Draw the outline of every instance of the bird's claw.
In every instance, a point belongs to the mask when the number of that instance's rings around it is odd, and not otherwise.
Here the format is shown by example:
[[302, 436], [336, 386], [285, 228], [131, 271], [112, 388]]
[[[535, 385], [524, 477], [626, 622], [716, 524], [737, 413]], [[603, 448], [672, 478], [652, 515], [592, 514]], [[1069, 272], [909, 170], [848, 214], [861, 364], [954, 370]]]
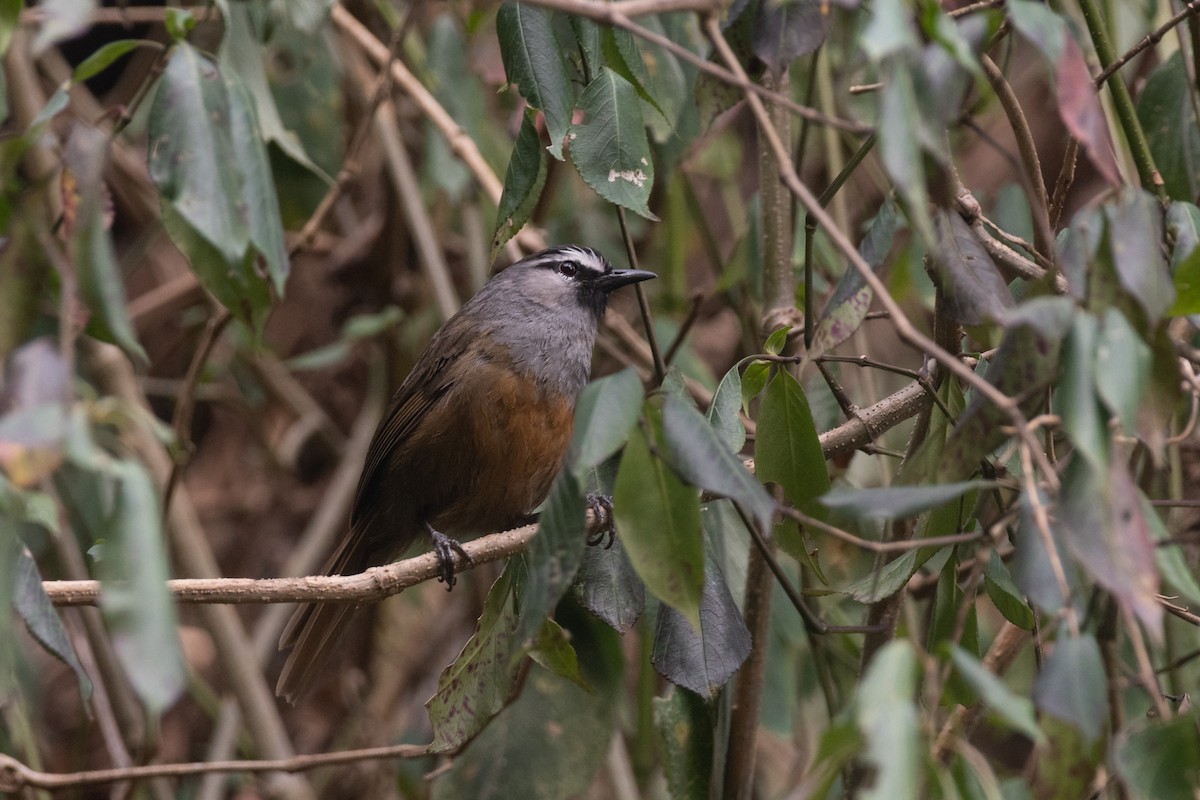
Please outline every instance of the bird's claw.
[[610, 549], [614, 543], [616, 532], [613, 519], [612, 502], [611, 498], [604, 495], [589, 493], [586, 500], [588, 508], [592, 511], [592, 519], [588, 526], [586, 542], [587, 546], [596, 546], [602, 543], [605, 549]]
[[464, 566], [473, 565], [473, 560], [459, 542], [431, 528], [429, 532], [432, 539], [434, 551], [437, 557], [439, 566], [438, 575], [438, 581], [446, 583], [448, 592], [453, 589], [456, 583], [456, 569], [455, 554], [461, 558]]

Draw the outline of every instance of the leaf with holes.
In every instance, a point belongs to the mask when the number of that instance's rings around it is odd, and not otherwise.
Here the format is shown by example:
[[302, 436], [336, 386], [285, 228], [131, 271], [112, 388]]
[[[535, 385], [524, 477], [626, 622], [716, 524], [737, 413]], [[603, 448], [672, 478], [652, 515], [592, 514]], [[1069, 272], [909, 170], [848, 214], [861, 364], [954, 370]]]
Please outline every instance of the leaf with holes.
[[637, 92], [631, 84], [614, 71], [606, 67], [593, 79], [580, 98], [578, 106], [583, 116], [581, 121], [571, 126], [569, 134], [571, 158], [585, 182], [603, 198], [651, 220], [657, 220], [647, 205], [654, 180], [654, 168]]

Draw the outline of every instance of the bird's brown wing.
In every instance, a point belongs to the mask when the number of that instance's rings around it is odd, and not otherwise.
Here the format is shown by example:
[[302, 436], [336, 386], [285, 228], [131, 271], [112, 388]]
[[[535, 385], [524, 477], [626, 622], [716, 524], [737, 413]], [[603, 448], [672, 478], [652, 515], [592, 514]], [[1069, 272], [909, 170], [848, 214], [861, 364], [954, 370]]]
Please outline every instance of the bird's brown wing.
[[[350, 528], [325, 566], [324, 574], [355, 574], [377, 564], [371, 562], [383, 557], [378, 543], [371, 540], [369, 524], [371, 497], [393, 450], [407, 440], [420, 422], [454, 385], [454, 365], [465, 353], [468, 341], [454, 317], [434, 338], [393, 397], [386, 416], [374, 434], [357, 488]], [[303, 603], [298, 606], [281, 635], [279, 649], [292, 648], [278, 681], [276, 692], [293, 704], [305, 693], [323, 669], [349, 620], [360, 605], [353, 603]], [[406, 547], [415, 531], [393, 531], [397, 550]]]

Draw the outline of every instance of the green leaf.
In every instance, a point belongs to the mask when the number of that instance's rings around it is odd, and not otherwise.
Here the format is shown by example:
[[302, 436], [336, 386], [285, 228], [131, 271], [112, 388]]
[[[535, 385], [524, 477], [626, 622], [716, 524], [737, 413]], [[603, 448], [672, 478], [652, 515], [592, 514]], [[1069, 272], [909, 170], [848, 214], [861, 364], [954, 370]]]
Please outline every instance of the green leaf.
[[990, 599], [1003, 616], [1010, 622], [1026, 630], [1033, 630], [1036, 618], [1020, 590], [1016, 585], [1003, 560], [993, 555], [986, 562], [984, 572], [986, 590]]
[[[874, 294], [856, 269], [848, 269], [841, 277], [833, 295], [826, 305], [814, 332], [810, 355], [823, 353], [847, 340], [860, 326], [870, 309]], [[878, 271], [888, 255], [896, 237], [904, 224], [896, 202], [890, 197], [881, 205], [859, 247], [859, 252], [872, 269]]]
[[189, 9], [175, 7], [167, 7], [164, 19], [164, 24], [167, 32], [174, 43], [182, 44], [196, 24], [196, 18]]
[[84, 82], [105, 70], [124, 55], [140, 47], [153, 47], [161, 49], [162, 45], [153, 41], [141, 39], [127, 39], [108, 42], [95, 51], [76, 66], [72, 73], [71, 79], [73, 83], [79, 84]]
[[1094, 742], [1103, 734], [1108, 716], [1107, 680], [1099, 647], [1091, 634], [1082, 634], [1077, 637], [1059, 635], [1035, 683], [1033, 697], [1039, 709], [1073, 725], [1083, 734], [1086, 742]]
[[769, 354], [777, 356], [781, 354], [786, 346], [790, 330], [790, 326], [784, 326], [772, 332], [767, 338], [764, 344], [764, 351]]
[[[584, 499], [580, 483], [569, 470], [561, 470], [554, 482], [540, 516], [538, 534], [531, 540], [525, 553], [521, 557], [527, 568], [526, 580], [518, 588], [518, 625], [515, 632], [518, 644], [525, 645], [541, 628], [543, 623], [570, 587], [582, 560], [586, 539]], [[520, 654], [514, 654], [514, 659], [520, 658]]]
[[524, 117], [507, 168], [503, 190], [498, 208], [495, 228], [492, 239], [493, 255], [500, 250], [530, 219], [541, 196], [548, 172], [546, 157], [532, 115], [528, 113]]
[[562, 148], [570, 125], [574, 95], [560, 49], [554, 34], [550, 12], [540, 7], [518, 3], [503, 3], [497, 15], [496, 28], [508, 82], [517, 85], [518, 90], [531, 106], [543, 112], [551, 142], [547, 149], [557, 160], [563, 160]]
[[755, 450], [756, 473], [761, 481], [778, 483], [793, 504], [809, 513], [824, 513], [814, 500], [828, 491], [829, 481], [824, 458], [807, 399], [801, 386], [787, 370], [776, 370], [767, 387], [759, 413]]
[[624, 445], [641, 411], [644, 395], [643, 386], [636, 370], [631, 367], [620, 372], [594, 381], [585, 388], [576, 404], [574, 427], [566, 461], [578, 479], [582, 479], [587, 472], [603, 463]]
[[1098, 395], [1111, 412], [1119, 418], [1124, 432], [1128, 435], [1135, 433], [1135, 423], [1141, 396], [1150, 379], [1151, 361], [1151, 349], [1142, 340], [1123, 314], [1111, 306], [1105, 313], [1097, 341], [1095, 363], [1103, 366], [1094, 373]]
[[1172, 277], [1175, 294], [1175, 299], [1166, 313], [1167, 316], [1179, 316], [1200, 314], [1200, 248], [1196, 248], [1176, 266]]
[[708, 699], [713, 699], [746, 659], [751, 649], [751, 637], [715, 558], [706, 558], [703, 590], [699, 605], [699, 627], [669, 605], [660, 606], [650, 662], [658, 672], [673, 683]]
[[742, 396], [742, 378], [736, 363], [723, 377], [718, 386], [706, 415], [707, 420], [718, 437], [732, 453], [739, 453], [744, 445], [746, 438], [745, 428], [739, 415]]
[[913, 69], [908, 60], [900, 56], [892, 56], [879, 66], [889, 76], [880, 92], [877, 131], [880, 155], [888, 174], [895, 183], [896, 190], [906, 203], [906, 211], [913, 229], [923, 242], [932, 245], [935, 237], [927, 206], [926, 178], [920, 130], [923, 113], [919, 103]]
[[878, 62], [891, 55], [915, 50], [918, 45], [917, 31], [906, 3], [901, 0], [880, 0], [873, 5], [870, 19], [861, 35], [861, 46], [869, 58]]
[[1094, 315], [1080, 310], [1072, 321], [1072, 328], [1064, 343], [1064, 356], [1062, 362], [1063, 375], [1053, 396], [1053, 408], [1062, 420], [1063, 429], [1078, 452], [1099, 468], [1106, 467], [1109, 457], [1109, 435], [1107, 423], [1096, 393], [1096, 383], [1107, 366], [1100, 370], [1096, 360], [1099, 323]]
[[542, 628], [528, 648], [528, 655], [538, 665], [550, 672], [571, 681], [586, 690], [592, 691], [581, 671], [577, 655], [570, 643], [569, 634], [553, 619], [544, 619]]
[[1196, 787], [1200, 784], [1200, 733], [1197, 729], [1197, 716], [1194, 712], [1168, 720], [1155, 720], [1141, 728], [1123, 731], [1116, 744], [1114, 759], [1117, 773], [1140, 800], [1194, 800]]
[[24, 0], [0, 0], [0, 57], [6, 53], [10, 44], [14, 32], [20, 24], [20, 15], [24, 5]]
[[1155, 558], [1158, 569], [1164, 580], [1193, 604], [1200, 605], [1200, 586], [1179, 545], [1170, 541], [1170, 534], [1147, 497], [1139, 491], [1139, 499], [1143, 515], [1152, 539], [1155, 543]]
[[824, 0], [788, 0], [788, 2], [765, 2], [760, 4], [754, 23], [752, 48], [755, 55], [773, 70], [781, 69], [797, 58], [815, 51], [825, 40], [829, 29], [830, 19], [829, 9]]
[[878, 570], [872, 571], [839, 590], [848, 594], [860, 603], [869, 604], [894, 594], [907, 584], [910, 578], [927, 562], [932, 562], [933, 572], [940, 572], [942, 567], [952, 552], [952, 547], [934, 548], [911, 549]]
[[651, 440], [656, 448], [661, 446], [661, 412], [647, 403], [643, 425], [636, 427], [629, 439], [617, 473], [613, 501], [615, 522], [632, 564], [652, 594], [681, 612], [695, 628], [699, 627], [699, 608], [704, 579], [704, 556], [700, 525], [699, 492], [681, 482], [662, 460], [651, 452]]
[[994, 675], [974, 656], [957, 646], [952, 646], [950, 653], [955, 669], [975, 690], [986, 705], [1012, 728], [1022, 733], [1036, 743], [1043, 743], [1046, 739], [1035, 719], [1033, 701], [1012, 691], [998, 677]]
[[[431, 795], [434, 800], [457, 800], [461, 798], [565, 798], [583, 795], [606, 756], [613, 733], [615, 711], [620, 705], [617, 694], [619, 670], [610, 669], [602, 676], [586, 669], [588, 661], [581, 658], [589, 682], [597, 689], [594, 693], [536, 666], [530, 669], [519, 696], [463, 751], [455, 755], [448, 769], [437, 776], [433, 783]], [[614, 648], [617, 643], [607, 640], [604, 644]]]
[[[1020, 516], [1016, 527], [1012, 534], [1014, 553], [1010, 565], [1014, 581], [1035, 605], [1047, 613], [1055, 613], [1067, 602], [1054, 571], [1050, 552], [1036, 522], [1036, 514], [1029, 497], [1024, 492], [1021, 497]], [[1070, 558], [1063, 537], [1061, 526], [1051, 523], [1048, 527], [1052, 546], [1064, 573], [1067, 593], [1073, 596], [1078, 589], [1079, 581], [1076, 567]], [[1038, 498], [1043, 508], [1049, 507], [1049, 499], [1041, 493]]]
[[517, 618], [513, 593], [514, 574], [524, 569], [519, 559], [513, 559], [491, 588], [473, 634], [453, 663], [445, 668], [439, 677], [437, 692], [426, 702], [434, 735], [429, 750], [435, 753], [456, 750], [473, 737], [505, 706], [516, 688], [520, 665], [513, 657], [521, 644], [516, 640]]
[[[184, 664], [179, 642], [174, 599], [167, 587], [169, 572], [161, 522], [161, 510], [151, 477], [142, 465], [131, 461], [115, 461], [108, 465], [106, 472], [113, 482], [114, 502], [106, 539], [105, 559], [97, 565], [101, 583], [100, 607], [110, 632], [115, 652], [138, 696], [153, 713], [162, 713], [177, 699], [185, 684]], [[83, 513], [96, 514], [97, 509], [88, 509]]]
[[943, 290], [948, 311], [954, 320], [964, 325], [975, 325], [1002, 320], [1007, 310], [1015, 305], [1010, 291], [994, 262], [971, 229], [959, 214], [946, 209], [939, 209], [934, 216], [937, 235], [934, 263], [934, 274]]
[[189, 45], [179, 43], [168, 61], [151, 108], [149, 124], [149, 166], [151, 177], [175, 216], [206, 242], [229, 264], [238, 264], [244, 259], [249, 243], [249, 229], [246, 222], [247, 211], [241, 197], [240, 163], [230, 135], [230, 109], [225, 84], [215, 64]]
[[1161, 207], [1153, 196], [1139, 189], [1127, 188], [1120, 195], [1116, 203], [1104, 206], [1105, 215], [1108, 221], [1109, 240], [1115, 268], [1120, 283], [1137, 301], [1148, 315], [1152, 323], [1161, 318], [1174, 302], [1174, 290], [1161, 247], [1163, 219]]
[[50, 653], [70, 668], [75, 675], [84, 703], [90, 699], [93, 687], [90, 679], [77, 657], [74, 648], [58, 614], [46, 593], [36, 564], [26, 551], [18, 548], [16, 555], [16, 573], [14, 597], [14, 606], [17, 613], [23, 620], [30, 634]]
[[776, 503], [759, 482], [746, 468], [743, 461], [731, 452], [695, 408], [681, 396], [672, 394], [665, 398], [663, 410], [663, 430], [666, 443], [666, 458], [685, 481], [718, 496], [726, 497], [736, 502], [757, 524], [764, 535], [768, 533], [774, 516]]
[[921, 783], [919, 770], [926, 748], [921, 737], [918, 712], [913, 700], [919, 676], [919, 663], [911, 645], [906, 640], [897, 640], [886, 645], [875, 654], [859, 687], [854, 704], [855, 721], [866, 743], [864, 758], [876, 771], [872, 785], [859, 794], [866, 800], [914, 800], [918, 797]]
[[948, 484], [925, 486], [898, 486], [881, 488], [861, 489], [839, 488], [830, 490], [821, 499], [821, 503], [853, 518], [883, 520], [889, 520], [912, 516], [937, 507], [975, 490], [995, 487], [993, 482], [981, 480], [975, 480]]
[[138, 342], [127, 312], [123, 278], [107, 224], [107, 198], [103, 176], [109, 137], [97, 128], [82, 124], [73, 127], [64, 160], [74, 179], [79, 195], [70, 240], [70, 249], [79, 274], [79, 282], [82, 295], [95, 316], [93, 323], [95, 330], [101, 337], [114, 342], [142, 363], [148, 363], [146, 353]]
[[231, 137], [242, 179], [241, 196], [247, 218], [250, 242], [264, 260], [276, 294], [282, 298], [290, 269], [289, 261], [283, 237], [283, 224], [267, 151], [261, 134], [257, 126], [250, 95], [245, 86], [235, 79], [226, 78], [229, 102]]
[[1086, 460], [1076, 460], [1069, 463], [1063, 475], [1060, 501], [1055, 518], [1073, 555], [1093, 579], [1112, 593], [1122, 605], [1133, 611], [1152, 634], [1161, 634], [1163, 611], [1157, 600], [1159, 580], [1155, 563], [1154, 548], [1142, 510], [1137, 489], [1123, 459], [1113, 459], [1107, 470], [1095, 468]]
[[700, 696], [670, 686], [665, 695], [653, 698], [653, 716], [656, 735], [670, 797], [674, 800], [707, 800], [710, 796], [710, 782], [713, 760], [713, 722], [708, 706]]
[[1154, 70], [1138, 95], [1137, 114], [1146, 136], [1154, 163], [1161, 175], [1168, 195], [1176, 200], [1192, 201], [1200, 194], [1200, 135], [1192, 102], [1195, 89], [1187, 75], [1181, 52], [1177, 51]]
[[647, 205], [654, 180], [654, 168], [637, 93], [633, 86], [614, 71], [606, 67], [592, 81], [579, 99], [579, 107], [584, 119], [570, 128], [570, 152], [572, 160], [585, 182], [603, 198], [651, 220], [657, 220]]
[[584, 551], [583, 559], [572, 587], [572, 595], [577, 602], [615, 630], [622, 633], [632, 627], [645, 609], [645, 587], [632, 565], [625, 550], [621, 536], [617, 536], [610, 547], [587, 547]]

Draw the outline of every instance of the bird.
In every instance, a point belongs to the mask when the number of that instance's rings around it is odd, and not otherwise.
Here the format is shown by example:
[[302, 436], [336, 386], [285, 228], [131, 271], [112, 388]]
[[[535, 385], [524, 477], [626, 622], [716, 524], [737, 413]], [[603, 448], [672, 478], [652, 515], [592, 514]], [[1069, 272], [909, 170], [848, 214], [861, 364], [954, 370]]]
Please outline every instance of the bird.
[[[500, 271], [436, 332], [393, 397], [373, 437], [357, 487], [348, 529], [326, 564], [325, 575], [354, 574], [396, 559], [422, 538], [428, 539], [439, 560], [439, 580], [454, 588], [455, 553], [470, 562], [458, 539], [523, 525], [546, 495], [561, 465], [571, 437], [575, 402], [588, 381], [595, 337], [610, 296], [617, 288], [657, 277], [642, 269], [616, 269], [595, 249], [573, 244], [539, 251]], [[298, 607], [280, 637], [280, 649], [291, 649], [278, 681], [276, 693], [295, 705], [321, 673], [358, 604], [304, 603]]]

